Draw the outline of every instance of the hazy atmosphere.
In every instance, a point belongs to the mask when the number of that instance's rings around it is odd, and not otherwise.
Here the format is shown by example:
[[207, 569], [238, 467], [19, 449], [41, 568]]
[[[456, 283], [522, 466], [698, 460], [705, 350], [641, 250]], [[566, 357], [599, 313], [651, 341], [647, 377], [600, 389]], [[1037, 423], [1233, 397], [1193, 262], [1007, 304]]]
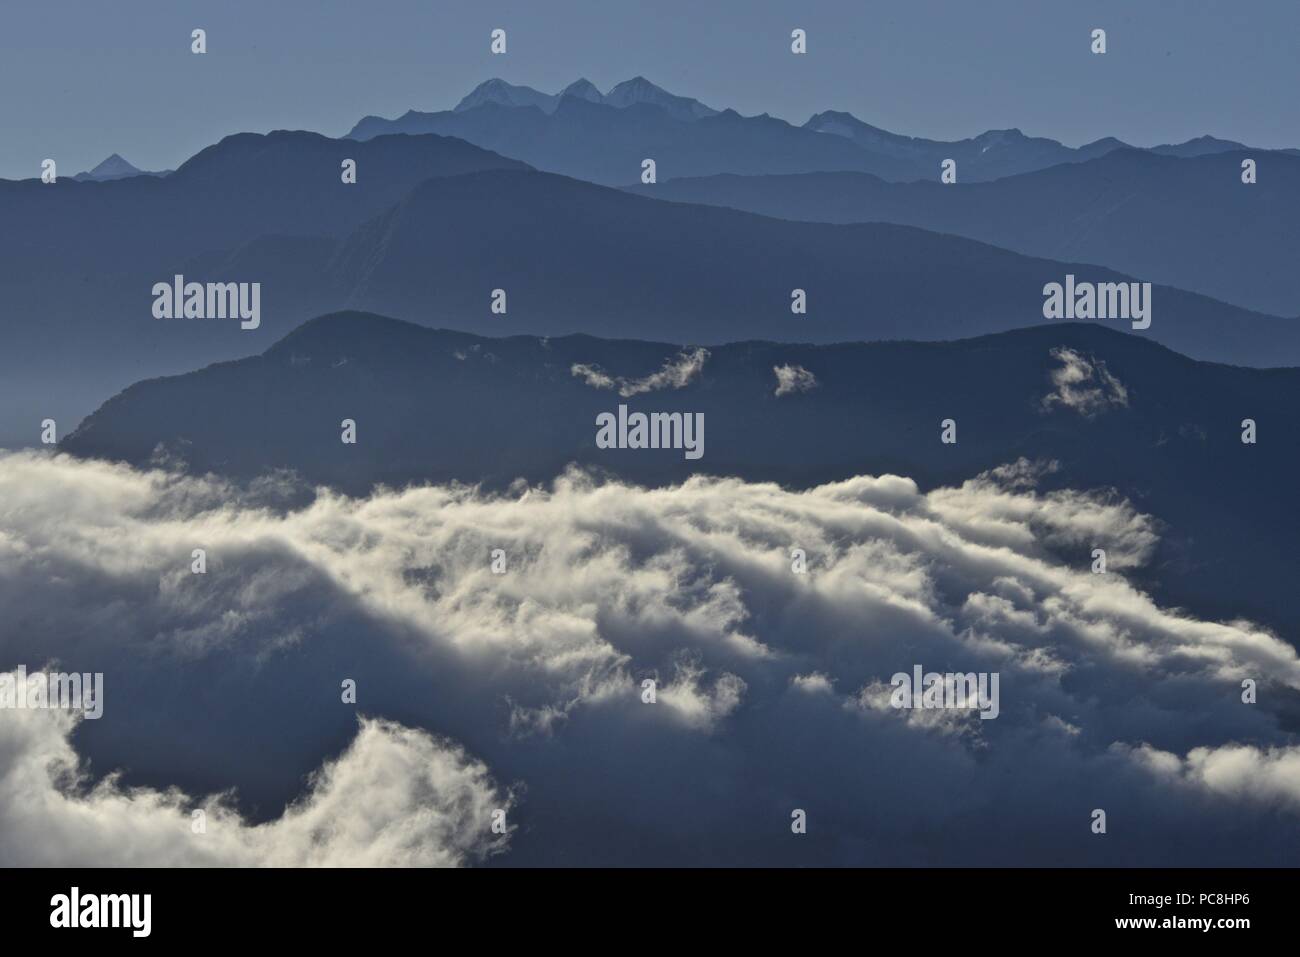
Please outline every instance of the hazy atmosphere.
[[[553, 93], [583, 75], [603, 90], [639, 73], [667, 90], [748, 115], [768, 113], [798, 125], [822, 110], [842, 110], [895, 133], [938, 139], [962, 139], [990, 129], [1015, 128], [1076, 146], [1108, 135], [1144, 147], [1209, 135], [1270, 147], [1300, 147], [1300, 111], [1294, 106], [1294, 37], [1300, 30], [1300, 7], [1285, 0], [1191, 0], [1178, 4], [1002, 0], [973, 4], [920, 0], [813, 0], [797, 4], [745, 0], [504, 3], [475, 0], [287, 3], [136, 0], [130, 6], [10, 4], [0, 14], [0, 33], [8, 38], [0, 64], [0, 84], [19, 93], [0, 101], [0, 177], [36, 177], [41, 159], [57, 156], [70, 172], [89, 168], [116, 151], [141, 169], [171, 169], [224, 134], [302, 128], [342, 136], [361, 115], [451, 108], [470, 88], [491, 75]], [[186, 38], [194, 27], [203, 27], [222, 55], [191, 63]], [[1075, 38], [1106, 27], [1113, 38], [1103, 68]], [[512, 46], [508, 57], [492, 56], [482, 38], [496, 27], [509, 27]], [[808, 30], [810, 55], [799, 60], [783, 55], [792, 28]]]
[[1289, 2], [416, 3], [17, 3], [0, 19], [0, 508], [0, 867], [764, 867], [1252, 868], [1294, 866], [1300, 831], [1300, 617], [1294, 480], [1300, 465], [1300, 115], [1295, 106], [1300, 5]]

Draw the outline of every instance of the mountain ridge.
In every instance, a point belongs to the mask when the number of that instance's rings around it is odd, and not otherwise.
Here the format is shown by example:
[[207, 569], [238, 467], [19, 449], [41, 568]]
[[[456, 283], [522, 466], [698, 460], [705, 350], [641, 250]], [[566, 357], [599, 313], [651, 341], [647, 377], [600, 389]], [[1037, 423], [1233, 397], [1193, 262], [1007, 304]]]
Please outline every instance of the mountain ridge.
[[[695, 176], [747, 171], [751, 174], [854, 170], [901, 182], [938, 178], [942, 161], [956, 159], [964, 182], [988, 181], [1058, 165], [1089, 160], [1120, 148], [1147, 149], [1158, 154], [1188, 157], [1250, 148], [1236, 142], [1205, 135], [1181, 143], [1139, 148], [1107, 136], [1074, 148], [1047, 137], [1027, 136], [1018, 129], [992, 129], [965, 139], [946, 141], [897, 134], [866, 123], [845, 110], [822, 110], [800, 125], [770, 115], [742, 116], [733, 109], [717, 110], [694, 99], [671, 94], [640, 76], [619, 83], [605, 95], [583, 77], [553, 95], [493, 78], [480, 84], [449, 111], [422, 112], [412, 109], [393, 121], [372, 115], [361, 118], [346, 135], [361, 140], [384, 133], [436, 132], [452, 135], [523, 159], [536, 167], [614, 186], [635, 182], [641, 158], [654, 157], [670, 176]], [[732, 133], [745, 136], [745, 145], [717, 141], [716, 132], [700, 122], [725, 114], [740, 123]], [[663, 111], [660, 117], [643, 117], [643, 129], [630, 131], [615, 114], [637, 104]], [[563, 107], [577, 100], [608, 112], [566, 113]], [[831, 136], [855, 147], [852, 152], [837, 151], [816, 140]], [[716, 137], [704, 143], [692, 142], [692, 132]], [[617, 161], [601, 160], [599, 153], [617, 154]], [[1300, 149], [1280, 151], [1300, 156]]]

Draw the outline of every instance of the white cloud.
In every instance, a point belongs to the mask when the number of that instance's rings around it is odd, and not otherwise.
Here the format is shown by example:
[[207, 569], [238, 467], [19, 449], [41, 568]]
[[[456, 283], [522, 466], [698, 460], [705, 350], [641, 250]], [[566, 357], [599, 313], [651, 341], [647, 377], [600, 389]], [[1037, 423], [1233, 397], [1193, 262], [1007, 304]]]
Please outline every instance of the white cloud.
[[818, 385], [816, 378], [811, 372], [801, 366], [788, 364], [772, 367], [777, 380], [777, 384], [774, 395], [778, 396], [809, 391]]
[[796, 674], [791, 679], [791, 684], [796, 688], [809, 694], [832, 693], [832, 682], [827, 675], [817, 672], [807, 674]]
[[1117, 751], [1124, 753], [1156, 775], [1216, 796], [1281, 807], [1292, 812], [1300, 812], [1300, 746], [1261, 748], [1249, 745], [1232, 744], [1219, 747], [1198, 747], [1191, 750], [1185, 758], [1144, 745], [1134, 748], [1117, 747]]
[[1050, 374], [1055, 390], [1042, 399], [1042, 408], [1047, 411], [1058, 405], [1072, 410], [1087, 418], [1115, 408], [1128, 407], [1128, 393], [1126, 387], [1109, 372], [1104, 362], [1093, 357], [1086, 358], [1078, 352], [1067, 347], [1056, 347], [1051, 350], [1051, 356], [1062, 364]]
[[572, 364], [571, 374], [584, 380], [587, 385], [600, 389], [616, 389], [622, 397], [629, 397], [644, 393], [666, 389], [680, 389], [687, 385], [701, 373], [709, 355], [708, 349], [696, 348], [689, 351], [683, 351], [676, 356], [666, 361], [660, 370], [639, 379], [611, 376], [595, 365], [580, 363]]
[[[244, 820], [223, 794], [200, 800], [178, 791], [124, 786], [113, 774], [93, 784], [69, 740], [80, 716], [68, 711], [5, 710], [0, 725], [0, 861], [2, 866], [351, 866], [461, 866], [505, 849], [508, 836], [491, 833], [491, 811], [511, 808], [511, 798], [494, 785], [484, 765], [467, 757], [461, 749], [426, 733], [383, 720], [361, 719], [355, 739], [337, 759], [324, 763], [312, 777], [307, 793], [272, 822], [253, 825]], [[205, 812], [203, 833], [193, 832], [194, 810]]]

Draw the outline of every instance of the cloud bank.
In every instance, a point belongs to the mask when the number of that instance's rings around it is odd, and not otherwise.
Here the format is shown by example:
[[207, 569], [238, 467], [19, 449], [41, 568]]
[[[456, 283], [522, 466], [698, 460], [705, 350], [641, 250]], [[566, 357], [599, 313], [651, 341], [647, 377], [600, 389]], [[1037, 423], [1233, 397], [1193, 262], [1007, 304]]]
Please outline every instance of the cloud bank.
[[[546, 488], [520, 486], [501, 496], [447, 485], [382, 491], [362, 500], [319, 491], [304, 505], [283, 480], [245, 486], [31, 452], [0, 457], [0, 620], [20, 623], [0, 636], [0, 668], [53, 666], [105, 672], [105, 717], [75, 727], [65, 714], [0, 712], [3, 830], [43, 835], [9, 853], [22, 860], [115, 861], [113, 847], [131, 845], [130, 863], [239, 863], [738, 864], [1251, 864], [1280, 862], [1300, 835], [1299, 662], [1294, 646], [1248, 621], [1212, 621], [1157, 605], [1124, 576], [1149, 560], [1159, 537], [1155, 522], [1103, 491], [1038, 493], [1035, 469], [1022, 462], [928, 494], [904, 476], [863, 476], [796, 493], [772, 484], [705, 477], [650, 490], [570, 472]], [[889, 676], [919, 664], [927, 670], [1000, 673], [1000, 717], [982, 722], [974, 711], [900, 711], [889, 706]], [[223, 797], [204, 846], [188, 833], [191, 802], [214, 791]], [[484, 830], [491, 808], [510, 806], [509, 845]], [[1107, 810], [1109, 833], [1090, 832], [1092, 809]], [[1092, 548], [1107, 549], [1109, 572], [1092, 573]], [[792, 810], [807, 811], [808, 834], [790, 833]], [[191, 573], [192, 549], [206, 549], [207, 573]], [[339, 700], [343, 680], [357, 682], [357, 704]], [[1242, 702], [1244, 680], [1256, 683], [1258, 703]]]

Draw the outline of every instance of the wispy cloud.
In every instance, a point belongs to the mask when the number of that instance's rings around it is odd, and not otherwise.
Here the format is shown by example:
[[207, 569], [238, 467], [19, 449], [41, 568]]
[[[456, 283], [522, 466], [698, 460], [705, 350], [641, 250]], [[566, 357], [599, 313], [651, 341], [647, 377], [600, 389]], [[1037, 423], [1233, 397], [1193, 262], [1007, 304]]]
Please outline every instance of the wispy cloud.
[[1044, 397], [1042, 403], [1044, 411], [1061, 405], [1089, 418], [1112, 409], [1126, 407], [1128, 403], [1128, 392], [1125, 386], [1108, 371], [1104, 362], [1093, 357], [1086, 357], [1069, 347], [1059, 347], [1051, 349], [1051, 356], [1059, 361], [1060, 367], [1050, 374], [1055, 390]]
[[700, 374], [709, 356], [708, 349], [697, 348], [690, 351], [684, 351], [665, 362], [661, 369], [647, 376], [640, 378], [615, 377], [608, 374], [595, 365], [576, 363], [571, 366], [571, 374], [582, 379], [587, 385], [600, 389], [616, 389], [621, 396], [628, 397], [649, 392], [668, 389], [679, 389], [687, 385]]
[[799, 365], [785, 364], [778, 366], [774, 366], [773, 371], [777, 380], [775, 395], [779, 397], [784, 395], [809, 391], [818, 385], [816, 378], [811, 372]]

